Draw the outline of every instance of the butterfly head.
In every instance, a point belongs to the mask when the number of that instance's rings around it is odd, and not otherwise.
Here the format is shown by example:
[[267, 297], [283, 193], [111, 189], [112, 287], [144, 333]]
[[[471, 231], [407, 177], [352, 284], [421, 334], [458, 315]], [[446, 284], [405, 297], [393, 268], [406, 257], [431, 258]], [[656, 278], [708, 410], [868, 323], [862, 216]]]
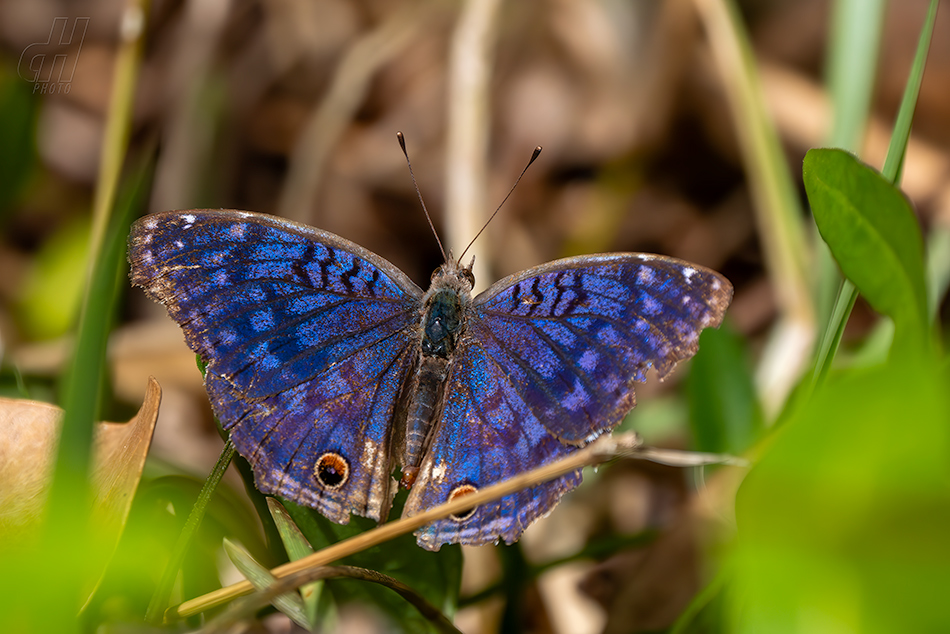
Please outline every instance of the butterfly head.
[[470, 293], [474, 287], [475, 281], [475, 277], [473, 272], [474, 262], [474, 256], [471, 260], [468, 265], [464, 265], [459, 261], [454, 258], [451, 252], [449, 252], [445, 263], [436, 268], [431, 277], [431, 282], [432, 286], [440, 285], [443, 286], [455, 287], [458, 291]]

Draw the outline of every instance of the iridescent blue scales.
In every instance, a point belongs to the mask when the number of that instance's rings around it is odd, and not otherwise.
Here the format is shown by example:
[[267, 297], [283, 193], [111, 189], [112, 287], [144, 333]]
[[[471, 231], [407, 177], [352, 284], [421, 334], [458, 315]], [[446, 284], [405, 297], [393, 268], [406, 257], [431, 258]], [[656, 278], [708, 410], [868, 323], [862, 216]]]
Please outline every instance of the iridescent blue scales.
[[[347, 523], [351, 513], [385, 521], [396, 489], [393, 474], [397, 468], [415, 477], [403, 513], [409, 515], [563, 457], [616, 426], [635, 403], [634, 385], [653, 366], [661, 377], [696, 352], [700, 330], [719, 325], [732, 296], [731, 283], [713, 271], [672, 258], [641, 254], [605, 254], [557, 260], [504, 279], [472, 299], [471, 272], [451, 260], [435, 273], [428, 293], [383, 258], [335, 235], [269, 216], [235, 211], [195, 210], [155, 214], [137, 221], [130, 236], [131, 280], [164, 305], [207, 365], [206, 386], [215, 412], [240, 452], [253, 465], [258, 489], [313, 507], [335, 522]], [[428, 525], [416, 533], [420, 545], [434, 550], [444, 543], [484, 544], [503, 539], [510, 544], [582, 480], [579, 471]]]

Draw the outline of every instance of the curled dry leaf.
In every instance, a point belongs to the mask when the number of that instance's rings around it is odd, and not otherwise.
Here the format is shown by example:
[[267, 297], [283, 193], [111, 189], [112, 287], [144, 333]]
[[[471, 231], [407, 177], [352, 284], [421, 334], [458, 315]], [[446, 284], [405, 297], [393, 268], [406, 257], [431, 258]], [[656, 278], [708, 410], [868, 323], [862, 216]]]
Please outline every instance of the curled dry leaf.
[[[35, 534], [43, 513], [53, 469], [63, 416], [61, 408], [34, 401], [0, 398], [0, 538], [7, 541], [23, 539]], [[103, 572], [121, 536], [150, 445], [161, 399], [161, 388], [152, 377], [149, 382], [143, 404], [138, 413], [127, 423], [97, 423], [94, 445], [91, 485], [94, 503], [91, 528], [109, 550], [101, 559]]]

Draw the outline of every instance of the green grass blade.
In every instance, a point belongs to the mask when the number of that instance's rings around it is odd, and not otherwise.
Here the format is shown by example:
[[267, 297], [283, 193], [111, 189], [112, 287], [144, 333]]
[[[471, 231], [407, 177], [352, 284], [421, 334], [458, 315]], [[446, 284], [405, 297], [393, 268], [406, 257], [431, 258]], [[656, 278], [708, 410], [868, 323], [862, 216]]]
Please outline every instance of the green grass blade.
[[853, 283], [846, 279], [841, 279], [836, 299], [832, 307], [832, 311], [826, 324], [826, 328], [820, 342], [816, 359], [816, 368], [812, 378], [812, 387], [824, 381], [831, 366], [831, 362], [840, 344], [848, 318], [852, 310], [857, 297], [857, 291]]
[[833, 121], [829, 144], [856, 152], [861, 150], [867, 122], [876, 71], [878, 52], [886, 2], [882, 0], [838, 0], [834, 3], [827, 72], [830, 94], [833, 107]]
[[899, 183], [911, 130], [914, 111], [916, 106], [933, 32], [938, 4], [938, 0], [931, 0], [927, 16], [921, 31], [915, 56], [898, 114], [896, 119], [882, 173], [889, 180], [894, 183]]
[[6, 64], [0, 64], [0, 112], [4, 125], [0, 126], [0, 220], [5, 220], [14, 202], [27, 184], [36, 162], [36, 122], [40, 108], [40, 100], [31, 94], [30, 84], [21, 80]]
[[42, 556], [54, 558], [57, 569], [64, 571], [57, 583], [57, 609], [46, 610], [39, 606], [36, 617], [45, 623], [42, 629], [60, 632], [72, 631], [79, 605], [86, 601], [81, 594], [88, 585], [90, 573], [97, 568], [88, 558], [101, 550], [97, 542], [101, 537], [89, 531], [88, 521], [91, 508], [88, 480], [91, 468], [91, 452], [94, 428], [107, 375], [106, 350], [120, 289], [127, 285], [117, 281], [125, 278], [125, 243], [133, 213], [144, 205], [149, 187], [152, 164], [146, 160], [136, 171], [120, 193], [116, 208], [93, 266], [81, 314], [73, 360], [65, 377], [62, 400], [64, 415], [43, 537], [45, 550]]

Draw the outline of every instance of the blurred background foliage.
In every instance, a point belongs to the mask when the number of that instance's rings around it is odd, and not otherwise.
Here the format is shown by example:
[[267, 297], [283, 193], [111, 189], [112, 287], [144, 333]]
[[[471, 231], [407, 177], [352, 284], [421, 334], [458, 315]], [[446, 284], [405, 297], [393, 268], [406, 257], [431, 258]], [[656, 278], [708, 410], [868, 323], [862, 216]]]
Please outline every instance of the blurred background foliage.
[[[275, 213], [329, 230], [377, 252], [423, 285], [441, 256], [417, 202], [394, 132], [404, 131], [420, 187], [441, 236], [459, 252], [503, 196], [537, 144], [545, 150], [477, 244], [480, 284], [562, 256], [605, 251], [651, 251], [716, 268], [733, 282], [737, 293], [722, 330], [703, 334], [700, 355], [661, 384], [653, 378], [638, 390], [639, 405], [624, 424], [658, 446], [742, 454], [757, 463], [750, 472], [734, 468], [688, 470], [621, 460], [594, 473], [514, 547], [466, 549], [446, 555], [439, 570], [415, 564], [412, 539], [358, 561], [423, 588], [461, 577], [456, 623], [463, 631], [640, 632], [668, 631], [833, 632], [943, 631], [950, 628], [941, 600], [950, 577], [947, 367], [942, 354], [886, 361], [892, 330], [862, 296], [853, 305], [827, 378], [811, 379], [833, 313], [841, 275], [809, 215], [801, 165], [807, 149], [834, 143], [881, 169], [929, 3], [840, 0], [537, 0], [501, 3], [436, 0], [152, 0], [147, 6], [118, 210], [138, 214], [175, 208], [224, 207]], [[118, 0], [1, 0], [0, 16], [0, 394], [62, 403], [61, 379], [70, 363], [87, 277], [93, 204], [117, 61], [133, 2]], [[195, 496], [222, 447], [192, 354], [163, 310], [123, 281], [101, 381], [104, 418], [131, 419], [153, 375], [163, 387], [161, 415], [123, 538], [78, 628], [137, 631]], [[950, 316], [946, 299], [950, 209], [950, 13], [938, 15], [910, 138], [896, 171], [922, 231], [933, 332], [916, 325], [920, 338], [939, 341]], [[238, 579], [220, 546], [226, 536], [269, 566], [288, 558], [258, 496], [232, 468], [213, 499], [172, 596], [177, 603]], [[341, 580], [319, 606], [339, 631], [387, 631], [420, 627], [412, 611]], [[4, 610], [72, 610], [56, 598], [57, 566], [35, 559], [27, 576], [9, 572], [0, 592], [9, 601], [14, 587], [35, 598]], [[286, 632], [293, 626], [283, 614], [265, 611], [256, 627]], [[485, 86], [468, 95], [463, 85], [473, 61], [483, 63]], [[483, 40], [467, 40], [466, 23], [484, 10]], [[449, 616], [458, 594], [441, 586]]]

